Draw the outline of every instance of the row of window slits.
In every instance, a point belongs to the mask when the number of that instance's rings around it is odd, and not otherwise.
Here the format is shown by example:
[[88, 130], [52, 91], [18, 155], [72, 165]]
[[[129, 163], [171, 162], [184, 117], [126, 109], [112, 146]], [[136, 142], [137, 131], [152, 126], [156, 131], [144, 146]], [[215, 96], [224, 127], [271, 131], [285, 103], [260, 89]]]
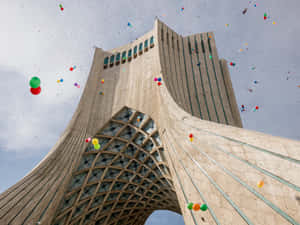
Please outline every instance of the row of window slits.
[[[202, 52], [205, 53], [205, 49], [203, 40], [201, 38], [201, 42]], [[211, 41], [209, 37], [208, 42], [209, 51], [210, 53], [212, 52], [211, 47]], [[164, 41], [164, 33], [162, 28], [161, 31], [161, 40]], [[192, 54], [192, 50], [190, 42], [188, 42], [189, 52], [191, 54]], [[169, 36], [168, 31], [166, 35], [167, 37], [167, 45], [169, 45]], [[198, 47], [196, 42], [195, 49], [195, 51], [198, 55]], [[172, 35], [172, 47], [174, 50], [174, 38]], [[179, 47], [179, 42], [177, 38], [177, 41], [178, 51], [180, 50]]]
[[[110, 57], [106, 57], [104, 60], [104, 68], [108, 68], [107, 67], [109, 61], [110, 66], [113, 66], [115, 58], [115, 55], [111, 55]], [[125, 63], [126, 61], [126, 51], [123, 51], [121, 56], [121, 53], [117, 53], [116, 58], [116, 64], [117, 66], [120, 62], [120, 58], [122, 58], [122, 63]], [[127, 55], [128, 61], [130, 61], [132, 57], [132, 49], [130, 49]], [[154, 39], [153, 35], [150, 39], [150, 47], [151, 49], [154, 45]], [[139, 46], [139, 54], [142, 54], [143, 50], [143, 43], [140, 43]], [[144, 43], [144, 48], [146, 52], [148, 49], [148, 40], [145, 40]], [[135, 46], [133, 52], [134, 58], [136, 58], [137, 54], [137, 50], [138, 46]]]

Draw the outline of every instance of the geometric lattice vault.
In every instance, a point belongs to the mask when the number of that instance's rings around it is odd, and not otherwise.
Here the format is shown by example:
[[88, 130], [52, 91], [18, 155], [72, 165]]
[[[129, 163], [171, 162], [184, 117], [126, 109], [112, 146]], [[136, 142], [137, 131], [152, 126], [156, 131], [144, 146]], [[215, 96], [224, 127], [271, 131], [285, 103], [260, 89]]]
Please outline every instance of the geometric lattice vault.
[[96, 225], [105, 224], [112, 225], [125, 224], [129, 225], [142, 224], [153, 211], [159, 209], [166, 209], [180, 213], [180, 209], [170, 176], [169, 169], [165, 162], [164, 150], [161, 144], [160, 138], [154, 122], [150, 117], [140, 112], [125, 107], [110, 120], [106, 124], [94, 137], [98, 139], [101, 146], [100, 150], [95, 150], [91, 142], [82, 155], [80, 163], [73, 173], [68, 189], [56, 213], [54, 221], [54, 225], [73, 224], [71, 225], [88, 224], [93, 220]]

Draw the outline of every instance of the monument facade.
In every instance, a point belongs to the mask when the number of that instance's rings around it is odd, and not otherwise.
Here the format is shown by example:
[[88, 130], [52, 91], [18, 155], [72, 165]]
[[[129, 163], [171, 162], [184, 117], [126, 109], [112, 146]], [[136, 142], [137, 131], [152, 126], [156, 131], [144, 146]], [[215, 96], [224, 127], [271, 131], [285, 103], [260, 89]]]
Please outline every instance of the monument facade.
[[[0, 224], [23, 225], [41, 224], [46, 225], [143, 225], [150, 214], [155, 210], [164, 209], [182, 214], [186, 225], [215, 224], [232, 225], [255, 224], [267, 225], [300, 224], [300, 142], [243, 129], [226, 61], [218, 57], [213, 32], [196, 34], [184, 37], [176, 33], [157, 18], [153, 29], [132, 43], [108, 51], [96, 48], [92, 67], [79, 104], [68, 126], [55, 145], [46, 156], [33, 170], [17, 183], [0, 195]], [[208, 206], [206, 211], [189, 210], [187, 206], [190, 202]]]

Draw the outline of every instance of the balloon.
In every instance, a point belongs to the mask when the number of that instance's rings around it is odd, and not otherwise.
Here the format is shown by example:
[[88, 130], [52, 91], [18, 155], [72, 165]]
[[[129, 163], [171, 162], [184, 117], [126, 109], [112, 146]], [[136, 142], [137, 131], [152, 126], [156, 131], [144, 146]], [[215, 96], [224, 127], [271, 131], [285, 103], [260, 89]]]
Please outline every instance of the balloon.
[[162, 79], [159, 77], [157, 80], [160, 82]]
[[57, 80], [57, 83], [60, 83], [60, 80]]
[[101, 81], [102, 85], [104, 83], [104, 79], [102, 79]]
[[100, 144], [95, 144], [94, 147], [97, 151], [98, 150], [100, 149]]
[[154, 80], [155, 81], [159, 80], [155, 77]]
[[194, 137], [190, 138], [191, 143], [192, 142], [194, 138], [192, 138]]
[[200, 205], [197, 203], [193, 205], [193, 210], [196, 211], [200, 210]]
[[37, 95], [40, 94], [41, 90], [41, 88], [39, 87], [37, 88], [31, 88], [30, 90], [33, 95]]
[[63, 82], [63, 79], [60, 79], [60, 82]]
[[187, 207], [188, 209], [192, 210], [193, 208], [193, 203], [189, 203]]
[[158, 86], [161, 86], [163, 84], [160, 82], [158, 82]]
[[32, 77], [30, 81], [30, 84], [31, 88], [38, 88], [40, 85], [40, 79], [37, 77]]
[[202, 211], [206, 211], [208, 207], [207, 206], [206, 204], [202, 204], [200, 208]]
[[259, 188], [263, 187], [264, 183], [264, 181], [260, 181], [257, 185]]
[[92, 140], [92, 144], [95, 145], [99, 143], [97, 138], [93, 138]]
[[193, 138], [193, 134], [189, 134], [189, 137], [192, 138]]

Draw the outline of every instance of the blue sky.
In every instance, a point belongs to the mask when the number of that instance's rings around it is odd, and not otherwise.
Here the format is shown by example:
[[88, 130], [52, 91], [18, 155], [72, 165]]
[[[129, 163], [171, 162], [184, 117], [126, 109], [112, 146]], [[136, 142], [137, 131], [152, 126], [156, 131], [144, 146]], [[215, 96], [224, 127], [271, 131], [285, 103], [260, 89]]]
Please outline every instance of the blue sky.
[[[185, 35], [210, 31], [214, 31], [219, 56], [237, 64], [229, 68], [238, 104], [246, 105], [246, 111], [241, 113], [244, 128], [293, 139], [300, 140], [300, 87], [300, 61], [300, 36], [299, 15], [300, 1], [295, 0], [283, 1], [278, 0], [240, 1], [229, 0], [225, 1], [211, 0], [157, 0], [147, 1], [141, 0], [103, 1], [91, 0], [46, 0], [40, 1], [26, 0], [0, 0], [1, 33], [0, 38], [0, 72], [1, 76], [0, 91], [0, 115], [2, 119], [0, 125], [0, 193], [12, 185], [28, 173], [47, 153], [56, 142], [68, 124], [77, 106], [90, 69], [95, 46], [108, 50], [125, 44], [137, 38], [153, 28], [155, 15], [180, 34]], [[147, 225], [162, 224], [183, 224], [182, 218], [174, 213], [158, 211], [147, 220]], [[33, 75], [41, 78], [42, 93], [38, 96], [31, 96], [28, 82]], [[261, 108], [256, 112], [251, 111], [257, 104]], [[73, 72], [68, 70], [73, 64], [77, 67]], [[248, 8], [247, 14], [242, 15], [243, 8]], [[77, 88], [72, 84], [78, 82], [82, 88]], [[59, 4], [63, 5], [65, 11], [60, 11]], [[65, 79], [63, 83], [55, 82], [61, 78]], [[264, 13], [268, 15], [268, 20], [263, 19]], [[133, 27], [126, 26], [129, 21]], [[259, 82], [254, 85], [254, 79]]]

